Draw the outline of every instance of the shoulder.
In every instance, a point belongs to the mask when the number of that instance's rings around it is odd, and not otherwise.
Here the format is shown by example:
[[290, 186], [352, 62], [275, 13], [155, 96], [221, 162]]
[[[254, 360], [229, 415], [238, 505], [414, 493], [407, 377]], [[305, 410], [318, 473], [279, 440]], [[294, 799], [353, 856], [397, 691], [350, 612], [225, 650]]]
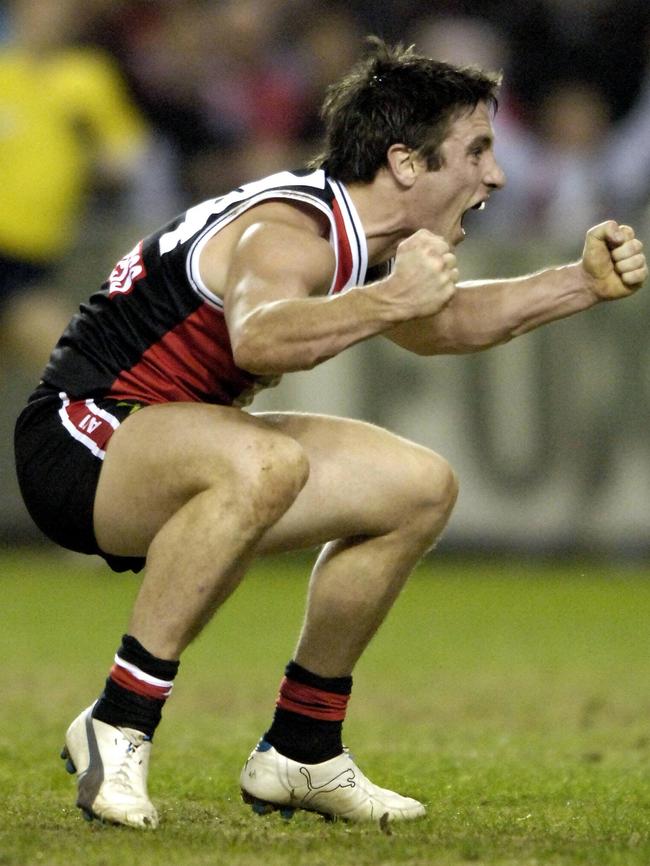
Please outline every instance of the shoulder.
[[303, 203], [279, 201], [271, 201], [254, 208], [248, 214], [247, 225], [243, 228], [237, 248], [238, 254], [248, 258], [262, 256], [272, 266], [276, 264], [286, 270], [305, 272], [318, 282], [322, 280], [329, 282], [335, 265], [335, 254], [329, 241], [330, 223], [326, 216], [315, 208]]
[[305, 202], [282, 199], [272, 199], [254, 206], [247, 212], [248, 222], [258, 224], [270, 224], [283, 225], [322, 238], [328, 238], [330, 229], [330, 222], [326, 214], [315, 206]]
[[272, 200], [266, 201], [247, 210], [209, 240], [201, 255], [201, 270], [211, 290], [222, 296], [230, 281], [246, 280], [254, 275], [256, 280], [281, 282], [287, 285], [303, 285], [307, 292], [326, 292], [330, 286], [336, 263], [335, 255], [329, 240], [330, 225], [327, 217], [316, 208], [303, 203]]

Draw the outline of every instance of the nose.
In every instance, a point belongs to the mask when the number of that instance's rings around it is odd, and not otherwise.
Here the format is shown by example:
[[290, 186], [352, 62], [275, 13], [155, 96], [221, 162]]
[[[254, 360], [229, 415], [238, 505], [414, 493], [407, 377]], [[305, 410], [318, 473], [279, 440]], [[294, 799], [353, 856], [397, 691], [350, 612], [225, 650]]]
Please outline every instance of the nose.
[[485, 185], [492, 189], [500, 189], [506, 184], [506, 177], [505, 173], [496, 159], [493, 157], [483, 178]]

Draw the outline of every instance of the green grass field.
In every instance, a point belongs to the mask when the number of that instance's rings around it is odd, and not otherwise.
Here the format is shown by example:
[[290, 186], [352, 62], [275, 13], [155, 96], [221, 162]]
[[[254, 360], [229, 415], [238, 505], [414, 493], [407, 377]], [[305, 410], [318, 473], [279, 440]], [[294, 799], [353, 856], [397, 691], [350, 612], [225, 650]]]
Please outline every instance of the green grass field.
[[259, 819], [240, 803], [237, 781], [241, 765], [269, 721], [279, 680], [299, 626], [309, 562], [290, 556], [259, 565], [186, 656], [154, 748], [149, 790], [162, 815], [161, 828], [150, 833], [83, 822], [74, 804], [74, 785], [58, 756], [67, 723], [99, 692], [127, 618], [138, 580], [48, 553], [13, 553], [0, 558], [3, 591], [0, 684], [0, 866], [99, 866], [195, 864], [345, 866], [474, 864], [650, 864], [650, 570], [598, 565], [562, 566], [498, 560], [468, 563], [431, 558], [420, 568], [357, 669], [345, 740], [372, 779], [427, 801], [428, 818], [381, 832], [377, 827], [326, 823], [317, 816], [301, 813], [288, 823], [276, 815]]

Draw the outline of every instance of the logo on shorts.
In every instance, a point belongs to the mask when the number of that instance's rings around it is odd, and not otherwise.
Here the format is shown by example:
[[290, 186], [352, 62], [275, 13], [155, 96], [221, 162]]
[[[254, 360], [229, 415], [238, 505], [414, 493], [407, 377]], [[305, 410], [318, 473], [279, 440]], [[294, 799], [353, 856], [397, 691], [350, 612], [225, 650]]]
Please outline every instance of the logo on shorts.
[[60, 392], [61, 404], [59, 415], [64, 427], [74, 439], [84, 445], [94, 456], [104, 460], [106, 444], [112, 434], [119, 426], [120, 422], [118, 418], [99, 406], [91, 399], [71, 401], [66, 392]]
[[89, 434], [92, 434], [96, 429], [102, 425], [102, 420], [97, 418], [91, 414], [87, 414], [78, 424], [78, 428], [85, 431]]
[[116, 264], [109, 277], [109, 298], [115, 294], [127, 294], [132, 290], [134, 283], [146, 275], [146, 271], [142, 256], [142, 240], [135, 247]]

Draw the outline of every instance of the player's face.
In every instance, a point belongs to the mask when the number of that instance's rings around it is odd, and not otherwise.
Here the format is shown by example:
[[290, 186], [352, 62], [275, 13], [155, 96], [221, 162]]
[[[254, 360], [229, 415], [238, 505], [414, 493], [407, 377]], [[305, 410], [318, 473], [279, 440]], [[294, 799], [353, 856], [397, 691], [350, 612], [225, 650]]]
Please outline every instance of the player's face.
[[489, 109], [485, 103], [479, 103], [476, 108], [461, 115], [452, 122], [449, 131], [440, 148], [443, 163], [441, 168], [430, 172], [423, 165], [413, 189], [414, 216], [417, 222], [414, 228], [425, 228], [445, 238], [452, 247], [463, 241], [465, 234], [462, 224], [464, 214], [471, 208], [479, 208], [487, 199], [492, 191], [502, 187], [505, 182], [505, 175], [495, 158], [493, 151], [494, 136]]

